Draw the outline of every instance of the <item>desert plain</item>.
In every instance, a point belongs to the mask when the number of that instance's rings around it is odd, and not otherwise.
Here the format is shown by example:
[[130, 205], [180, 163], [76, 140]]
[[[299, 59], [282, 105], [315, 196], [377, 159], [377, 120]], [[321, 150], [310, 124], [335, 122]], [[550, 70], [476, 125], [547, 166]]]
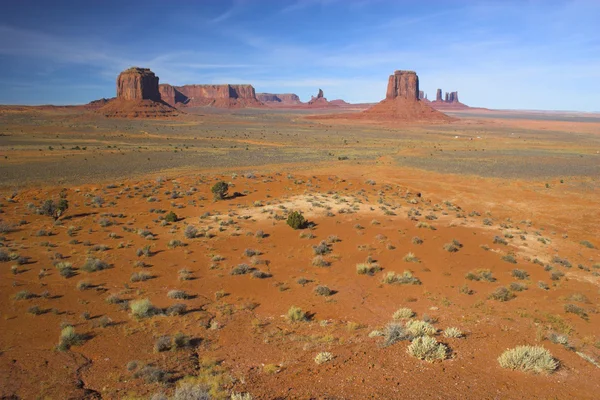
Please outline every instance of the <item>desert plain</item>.
[[[340, 110], [334, 119], [326, 117], [331, 110], [265, 108], [225, 109], [192, 106], [176, 117], [158, 119], [108, 118], [80, 107], [1, 107], [0, 118], [0, 399], [164, 399], [183, 387], [201, 387], [211, 398], [314, 399], [549, 399], [598, 399], [600, 368], [600, 114], [475, 110], [448, 110], [451, 122], [437, 123], [346, 119]], [[553, 356], [548, 370], [526, 371], [504, 368], [498, 360], [505, 351], [520, 346], [544, 347]], [[46, 201], [62, 199], [70, 206], [57, 218], [39, 213]], [[421, 355], [410, 346], [421, 338], [434, 339], [436, 353]], [[285, 223], [292, 212], [301, 212], [307, 221], [297, 230]], [[211, 190], [217, 182], [226, 182], [229, 190], [223, 199], [215, 199]]]

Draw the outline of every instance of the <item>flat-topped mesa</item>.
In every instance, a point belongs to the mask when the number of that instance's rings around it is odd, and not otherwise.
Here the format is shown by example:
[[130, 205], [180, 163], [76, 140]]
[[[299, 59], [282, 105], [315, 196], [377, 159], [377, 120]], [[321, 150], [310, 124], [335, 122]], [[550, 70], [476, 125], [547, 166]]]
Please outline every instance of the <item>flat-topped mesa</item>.
[[270, 93], [256, 93], [256, 97], [259, 101], [263, 102], [272, 103], [293, 104], [297, 104], [301, 103], [299, 96], [293, 93], [276, 94]]
[[160, 101], [161, 99], [159, 88], [159, 79], [150, 69], [146, 68], [132, 67], [120, 73], [117, 80], [117, 98], [124, 100], [145, 100]]
[[419, 101], [419, 83], [417, 74], [413, 71], [396, 70], [393, 75], [389, 75], [388, 84], [386, 95], [386, 99], [394, 99], [399, 97], [410, 100]]
[[181, 104], [181, 105], [198, 106], [212, 105], [220, 107], [241, 106], [253, 105], [260, 106], [260, 102], [257, 100], [254, 87], [248, 84], [233, 85], [231, 84], [196, 84], [180, 86], [174, 86], [167, 84], [161, 84], [159, 90], [163, 100], [173, 106]]

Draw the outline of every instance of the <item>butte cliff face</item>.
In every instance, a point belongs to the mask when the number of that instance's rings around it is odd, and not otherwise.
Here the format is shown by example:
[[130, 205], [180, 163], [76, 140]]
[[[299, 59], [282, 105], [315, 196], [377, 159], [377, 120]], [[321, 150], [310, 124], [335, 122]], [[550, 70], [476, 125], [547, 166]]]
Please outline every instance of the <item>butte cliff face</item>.
[[396, 70], [393, 75], [390, 75], [386, 94], [386, 99], [391, 100], [397, 98], [402, 98], [415, 101], [419, 100], [419, 81], [416, 72], [412, 71]]
[[347, 117], [352, 119], [385, 120], [407, 122], [427, 121], [450, 122], [452, 118], [432, 108], [424, 101], [420, 101], [419, 84], [419, 80], [417, 74], [413, 71], [408, 71], [398, 70], [388, 77], [388, 85], [386, 93], [386, 98], [372, 107], [360, 113]]
[[175, 109], [161, 100], [161, 96], [159, 90], [159, 79], [151, 70], [146, 68], [132, 67], [120, 73], [117, 79], [117, 95], [116, 99], [106, 101], [104, 106], [101, 107], [96, 111], [108, 117], [116, 117], [127, 118], [138, 117], [153, 118], [171, 116], [175, 116], [178, 114]]
[[159, 79], [150, 69], [146, 68], [132, 67], [120, 73], [117, 79], [117, 98], [125, 100], [145, 100], [160, 101], [161, 99], [159, 91]]
[[216, 85], [194, 85], [174, 86], [167, 84], [161, 84], [159, 89], [161, 97], [164, 101], [173, 106], [184, 106], [194, 107], [209, 106], [229, 108], [248, 107], [259, 107], [263, 105], [256, 97], [254, 86], [248, 85], [232, 85], [228, 84]]

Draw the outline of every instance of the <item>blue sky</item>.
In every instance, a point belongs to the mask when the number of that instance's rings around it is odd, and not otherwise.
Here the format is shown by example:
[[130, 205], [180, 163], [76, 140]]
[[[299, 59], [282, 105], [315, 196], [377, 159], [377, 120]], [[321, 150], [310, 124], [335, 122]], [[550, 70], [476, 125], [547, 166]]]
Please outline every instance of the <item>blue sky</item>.
[[133, 65], [151, 68], [160, 78], [160, 82], [178, 85], [197, 83], [251, 83], [258, 92], [296, 93], [305, 101], [321, 87], [329, 100], [340, 98], [353, 102], [375, 102], [384, 98], [387, 78], [396, 69], [417, 70], [422, 88], [432, 99], [438, 87], [446, 91], [458, 91], [461, 102], [474, 106], [501, 108], [600, 111], [600, 1], [462, 1], [292, 0], [288, 1], [234, 0], [224, 1], [158, 0], [132, 1], [125, 0], [49, 1], [20, 0], [3, 2], [0, 18], [0, 104], [75, 104], [115, 95], [115, 80], [120, 71]]

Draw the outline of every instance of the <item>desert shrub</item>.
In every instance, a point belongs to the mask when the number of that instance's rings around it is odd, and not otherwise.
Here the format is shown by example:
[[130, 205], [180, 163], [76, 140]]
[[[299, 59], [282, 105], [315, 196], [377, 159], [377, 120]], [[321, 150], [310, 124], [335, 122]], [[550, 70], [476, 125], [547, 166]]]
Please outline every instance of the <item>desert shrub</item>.
[[331, 289], [324, 285], [318, 285], [314, 290], [314, 291], [317, 295], [324, 296], [329, 296], [333, 293]]
[[460, 248], [464, 247], [463, 246], [460, 242], [455, 239], [453, 239], [452, 242], [448, 243], [447, 243], [443, 246], [444, 250], [448, 251], [449, 252], [457, 252]]
[[58, 351], [64, 351], [68, 350], [72, 346], [78, 345], [82, 343], [84, 339], [84, 337], [76, 332], [74, 326], [69, 325], [62, 328], [59, 339], [59, 343], [57, 347]]
[[87, 272], [94, 272], [102, 270], [107, 269], [109, 268], [109, 264], [101, 260], [94, 258], [88, 258], [84, 264], [81, 268], [83, 270]]
[[252, 272], [252, 276], [255, 278], [259, 279], [263, 279], [271, 277], [271, 274], [268, 273], [263, 271], [257, 270], [256, 270]]
[[213, 194], [215, 200], [220, 200], [224, 199], [227, 195], [228, 190], [229, 186], [226, 182], [222, 181], [221, 181], [216, 183], [216, 184], [212, 186], [211, 191]]
[[414, 311], [409, 308], [400, 308], [393, 314], [392, 318], [395, 320], [405, 319], [409, 319], [413, 317], [415, 315]]
[[582, 319], [587, 320], [588, 316], [584, 309], [574, 304], [565, 304], [564, 307], [565, 312], [575, 314], [581, 317]]
[[486, 269], [480, 269], [475, 271], [471, 271], [466, 274], [465, 278], [469, 280], [494, 282], [496, 280], [493, 276], [491, 271]]
[[489, 298], [502, 302], [511, 300], [515, 297], [513, 293], [509, 291], [506, 287], [501, 286], [496, 289], [490, 294]]
[[417, 237], [413, 237], [412, 239], [412, 243], [416, 245], [419, 245], [423, 243], [423, 240], [421, 238]]
[[508, 242], [503, 238], [499, 236], [495, 236], [493, 242], [495, 244], [499, 244], [508, 245]]
[[580, 244], [586, 247], [591, 249], [595, 249], [595, 248], [594, 244], [586, 240], [582, 240], [581, 242], [580, 240]]
[[194, 277], [192, 277], [192, 272], [185, 268], [179, 270], [178, 273], [179, 280], [182, 281], [190, 280]]
[[168, 307], [165, 312], [167, 316], [174, 316], [181, 315], [185, 314], [187, 310], [187, 306], [184, 304], [178, 303]]
[[381, 267], [376, 263], [369, 262], [365, 263], [360, 263], [356, 265], [357, 274], [362, 275], [373, 275], [377, 272], [381, 271]]
[[406, 331], [413, 337], [432, 335], [436, 333], [436, 328], [428, 322], [424, 321], [414, 320], [410, 320], [406, 322], [405, 327]]
[[164, 219], [166, 222], [173, 223], [178, 221], [178, 217], [177, 214], [172, 211], [171, 211], [165, 215]]
[[558, 256], [554, 256], [551, 262], [562, 266], [566, 268], [571, 268], [572, 266], [572, 265], [566, 258], [562, 258]]
[[323, 255], [327, 254], [331, 252], [331, 250], [328, 245], [325, 241], [321, 241], [318, 246], [313, 246], [313, 251], [315, 255]]
[[[182, 382], [176, 389], [170, 400], [209, 400], [213, 399], [207, 386], [201, 384], [197, 384], [190, 382]], [[251, 400], [251, 398], [241, 398], [240, 396], [239, 400]]]
[[545, 290], [549, 290], [549, 286], [544, 282], [543, 281], [539, 281], [538, 283], [538, 287], [541, 289]]
[[512, 349], [507, 349], [498, 359], [500, 366], [507, 369], [518, 370], [525, 372], [538, 373], [551, 373], [558, 367], [558, 363], [547, 349], [539, 346], [518, 346]]
[[327, 267], [331, 264], [321, 256], [319, 255], [317, 256], [315, 256], [312, 261], [312, 265], [318, 267]]
[[286, 223], [292, 228], [296, 230], [299, 229], [303, 229], [306, 225], [306, 221], [302, 213], [298, 211], [293, 211], [288, 215]]
[[230, 274], [233, 275], [242, 275], [246, 274], [251, 271], [250, 267], [246, 264], [238, 264], [238, 265], [231, 269]]
[[509, 254], [502, 256], [502, 260], [511, 263], [516, 264], [517, 262], [515, 256], [512, 254]]
[[171, 349], [171, 337], [167, 335], [158, 338], [154, 345], [154, 351], [157, 352], [162, 352], [167, 351]]
[[130, 309], [133, 317], [140, 319], [151, 317], [159, 312], [159, 310], [153, 306], [149, 299], [142, 299], [140, 300], [132, 301], [130, 304]]
[[185, 291], [181, 290], [170, 290], [167, 295], [169, 298], [174, 299], [187, 299], [189, 296]]
[[0, 262], [6, 262], [11, 261], [11, 259], [10, 255], [7, 251], [0, 249]]
[[76, 286], [78, 290], [83, 291], [88, 289], [92, 286], [90, 282], [88, 281], [79, 281]]
[[383, 279], [383, 283], [390, 284], [398, 284], [421, 285], [421, 281], [417, 278], [409, 271], [404, 271], [403, 274], [398, 274], [392, 271], [390, 271], [385, 275]]
[[26, 300], [37, 297], [34, 293], [32, 293], [27, 290], [20, 290], [22, 291], [17, 292], [14, 297], [15, 300]]
[[403, 259], [406, 262], [418, 262], [418, 258], [416, 257], [414, 253], [410, 252], [406, 254]]
[[307, 314], [300, 308], [295, 306], [291, 306], [287, 313], [287, 317], [290, 322], [296, 322], [307, 321], [308, 319]]
[[[253, 396], [249, 393], [232, 393], [231, 396], [231, 400], [253, 400]], [[201, 399], [199, 400], [204, 400], [202, 399]]]
[[134, 373], [134, 378], [142, 378], [147, 383], [166, 383], [169, 379], [169, 374], [165, 371], [158, 368], [150, 365], [146, 365]]
[[447, 356], [447, 348], [443, 343], [438, 343], [435, 338], [427, 336], [422, 336], [414, 339], [408, 347], [407, 352], [413, 357], [430, 362], [437, 360], [444, 360]]
[[320, 365], [322, 364], [330, 361], [334, 358], [332, 354], [328, 352], [320, 352], [315, 356], [314, 360], [316, 364]]
[[184, 231], [184, 236], [189, 239], [192, 239], [197, 237], [198, 231], [195, 227], [191, 225], [187, 225]]
[[139, 257], [143, 256], [147, 257], [151, 257], [152, 255], [151, 246], [149, 245], [145, 245], [144, 247], [136, 250], [136, 255]]
[[527, 289], [527, 286], [521, 283], [517, 282], [513, 282], [509, 285], [509, 289], [512, 291], [519, 292], [523, 291]]
[[186, 245], [185, 243], [181, 241], [176, 239], [173, 239], [168, 242], [167, 247], [171, 249], [179, 247], [185, 247]]
[[135, 272], [131, 274], [130, 279], [131, 282], [141, 282], [146, 281], [152, 278], [153, 277], [151, 274], [144, 272]]
[[258, 250], [248, 248], [244, 250], [243, 254], [247, 257], [251, 257], [256, 256], [261, 254], [262, 253]]
[[463, 336], [463, 334], [461, 330], [455, 327], [449, 327], [445, 329], [443, 333], [445, 337], [450, 338], [459, 338]]
[[382, 347], [387, 347], [399, 341], [408, 339], [409, 335], [405, 330], [402, 324], [398, 323], [388, 323], [382, 332], [384, 340], [382, 343]]
[[518, 279], [524, 280], [529, 278], [529, 274], [526, 271], [518, 269], [513, 269], [511, 273], [512, 276]]
[[46, 200], [38, 210], [38, 213], [41, 215], [48, 216], [54, 218], [54, 220], [58, 220], [66, 211], [68, 209], [69, 205], [64, 193], [61, 193], [61, 199], [57, 202], [51, 199]]

